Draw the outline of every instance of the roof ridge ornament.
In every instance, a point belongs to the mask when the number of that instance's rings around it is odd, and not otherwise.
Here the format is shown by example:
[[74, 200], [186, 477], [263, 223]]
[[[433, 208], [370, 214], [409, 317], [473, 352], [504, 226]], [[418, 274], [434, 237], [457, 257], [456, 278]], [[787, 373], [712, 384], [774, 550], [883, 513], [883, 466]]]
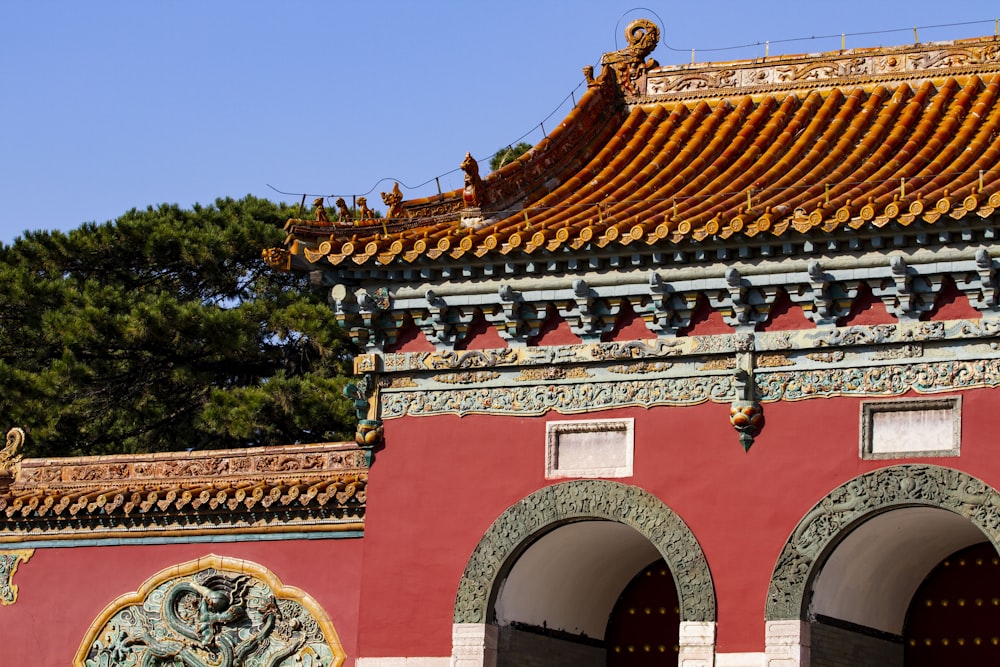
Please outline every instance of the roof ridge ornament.
[[14, 427], [9, 430], [6, 435], [6, 444], [0, 450], [0, 477], [11, 477], [15, 475], [23, 455], [21, 451], [25, 441], [25, 431], [19, 427]]
[[483, 205], [486, 199], [485, 194], [484, 181], [480, 176], [478, 163], [468, 151], [460, 166], [464, 174], [463, 201], [466, 208], [477, 208]]
[[645, 60], [657, 46], [660, 36], [659, 27], [651, 20], [642, 18], [629, 23], [624, 32], [628, 45], [620, 50], [604, 54], [601, 60], [602, 66], [608, 66], [615, 74], [618, 84], [627, 95], [639, 95], [645, 92], [645, 76], [648, 70], [660, 66], [654, 59]]

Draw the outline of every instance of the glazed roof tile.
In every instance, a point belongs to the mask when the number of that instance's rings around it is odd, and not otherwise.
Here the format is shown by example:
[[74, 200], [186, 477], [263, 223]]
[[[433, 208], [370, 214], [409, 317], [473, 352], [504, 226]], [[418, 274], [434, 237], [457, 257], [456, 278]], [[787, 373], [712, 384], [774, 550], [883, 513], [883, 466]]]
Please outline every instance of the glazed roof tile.
[[482, 209], [463, 208], [461, 191], [403, 203], [403, 217], [361, 226], [320, 226], [303, 220], [289, 220], [288, 251], [313, 265], [395, 266], [549, 254], [610, 247], [697, 244], [746, 238], [847, 233], [863, 228], [918, 224], [943, 225], [973, 213], [986, 217], [1000, 206], [1000, 41], [992, 37], [944, 44], [861, 50], [699, 66], [637, 67], [641, 75], [625, 84], [608, 53], [605, 68], [563, 123], [531, 151], [484, 180]]
[[198, 530], [207, 526], [230, 529], [264, 527], [279, 516], [285, 529], [347, 522], [357, 527], [364, 518], [368, 467], [365, 452], [349, 442], [206, 452], [22, 460], [14, 477], [0, 487], [0, 541], [21, 540], [28, 536], [66, 538], [82, 531], [135, 532], [138, 528], [150, 532]]

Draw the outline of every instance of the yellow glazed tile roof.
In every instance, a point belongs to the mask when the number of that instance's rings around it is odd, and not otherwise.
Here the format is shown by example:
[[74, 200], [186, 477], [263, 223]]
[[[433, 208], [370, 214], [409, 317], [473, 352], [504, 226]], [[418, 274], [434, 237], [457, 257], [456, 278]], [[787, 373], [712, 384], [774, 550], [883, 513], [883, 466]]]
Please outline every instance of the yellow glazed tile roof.
[[528, 154], [483, 180], [481, 208], [470, 208], [461, 191], [403, 203], [400, 217], [362, 226], [323, 225], [291, 219], [288, 250], [311, 263], [384, 266], [465, 261], [630, 246], [666, 246], [745, 239], [852, 233], [856, 229], [918, 224], [943, 225], [971, 214], [989, 216], [1000, 204], [1000, 41], [987, 38], [952, 43], [777, 58], [765, 63], [747, 61], [697, 67], [640, 65], [627, 82], [607, 54], [605, 68], [563, 123]]
[[353, 517], [356, 523], [364, 520], [368, 466], [365, 452], [348, 442], [236, 450], [48, 459], [24, 459], [17, 467], [15, 475], [0, 486], [0, 543], [28, 535], [70, 536], [78, 532], [127, 530], [134, 532], [140, 525], [148, 532], [170, 528], [188, 531], [219, 522], [237, 527], [243, 526], [249, 515], [262, 524], [281, 514], [293, 528], [297, 520], [315, 523], [316, 517]]

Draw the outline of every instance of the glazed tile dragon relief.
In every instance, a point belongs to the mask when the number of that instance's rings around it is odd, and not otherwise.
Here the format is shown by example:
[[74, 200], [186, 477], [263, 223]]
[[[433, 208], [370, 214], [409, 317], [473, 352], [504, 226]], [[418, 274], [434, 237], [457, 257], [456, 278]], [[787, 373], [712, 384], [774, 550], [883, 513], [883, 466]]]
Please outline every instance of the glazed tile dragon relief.
[[345, 659], [336, 632], [312, 601], [282, 597], [265, 579], [238, 571], [225, 571], [209, 567], [187, 575], [169, 579], [127, 598], [126, 605], [105, 610], [103, 626], [96, 623], [77, 656], [76, 665], [84, 667], [291, 667], [338, 667]]

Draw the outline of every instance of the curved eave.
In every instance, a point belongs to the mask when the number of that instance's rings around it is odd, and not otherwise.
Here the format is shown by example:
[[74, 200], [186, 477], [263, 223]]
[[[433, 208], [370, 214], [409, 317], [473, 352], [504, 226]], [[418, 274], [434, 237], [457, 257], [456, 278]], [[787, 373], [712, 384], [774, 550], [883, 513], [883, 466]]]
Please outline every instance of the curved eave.
[[354, 239], [330, 239], [302, 249], [308, 261], [334, 266], [365, 267], [522, 259], [556, 253], [668, 248], [707, 242], [741, 244], [749, 240], [811, 238], [920, 223], [948, 227], [969, 215], [990, 216], [1000, 205], [1000, 63], [969, 73], [959, 68], [936, 70], [933, 77], [921, 75], [865, 83], [838, 79], [821, 85], [764, 93], [756, 90], [708, 101], [700, 99], [633, 104], [627, 112], [601, 115], [593, 105], [609, 102], [593, 88], [559, 129], [580, 134], [580, 126], [601, 139], [579, 147], [576, 153], [539, 161], [539, 146], [530, 160], [506, 169], [543, 168], [543, 174], [518, 190], [519, 201], [509, 197], [482, 227], [446, 221], [393, 233], [358, 233]]
[[172, 531], [183, 534], [202, 529], [263, 527], [275, 522], [286, 524], [288, 529], [304, 525], [314, 529], [350, 522], [355, 529], [363, 524], [368, 472], [365, 453], [347, 442], [210, 452], [55, 459], [31, 459], [22, 461], [14, 479], [0, 491], [0, 544], [28, 537], [71, 536], [97, 531], [110, 534]]

